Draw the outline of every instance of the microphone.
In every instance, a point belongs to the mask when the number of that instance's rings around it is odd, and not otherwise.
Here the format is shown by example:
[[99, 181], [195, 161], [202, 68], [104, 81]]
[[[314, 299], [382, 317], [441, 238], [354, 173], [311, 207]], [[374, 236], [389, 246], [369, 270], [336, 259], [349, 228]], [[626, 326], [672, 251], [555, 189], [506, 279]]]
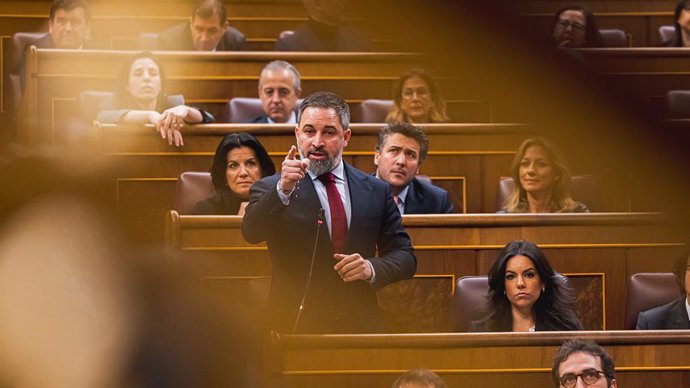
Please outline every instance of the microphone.
[[321, 207], [316, 221], [316, 233], [310, 265], [307, 279], [303, 295], [301, 299], [295, 322], [293, 328], [292, 334], [296, 333], [301, 316], [304, 309], [305, 302], [311, 282], [315, 259], [321, 227], [325, 222], [325, 210]]

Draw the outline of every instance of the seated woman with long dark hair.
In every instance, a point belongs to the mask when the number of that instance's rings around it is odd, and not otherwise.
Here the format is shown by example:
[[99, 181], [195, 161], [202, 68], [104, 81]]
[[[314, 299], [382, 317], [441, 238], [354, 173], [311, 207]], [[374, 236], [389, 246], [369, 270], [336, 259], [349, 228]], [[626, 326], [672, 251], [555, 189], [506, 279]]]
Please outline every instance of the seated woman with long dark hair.
[[582, 330], [582, 326], [574, 312], [574, 293], [553, 269], [542, 250], [534, 243], [518, 239], [506, 245], [489, 271], [488, 278], [490, 288], [489, 299], [485, 308], [488, 314], [485, 319], [472, 323], [470, 331], [509, 332]]
[[218, 215], [243, 215], [249, 196], [249, 189], [254, 182], [265, 176], [274, 175], [275, 167], [266, 150], [258, 140], [250, 134], [242, 132], [228, 134], [220, 142], [215, 153], [211, 173], [212, 180], [215, 191], [214, 195], [198, 203], [193, 210], [193, 214]]
[[499, 213], [576, 213], [589, 212], [587, 206], [572, 199], [570, 195], [570, 185], [571, 177], [569, 169], [551, 144], [543, 138], [531, 138], [524, 141], [520, 146], [511, 166], [511, 174], [515, 185], [515, 189], [508, 199], [506, 205]]
[[173, 102], [168, 99], [165, 93], [166, 79], [163, 69], [152, 54], [143, 52], [132, 57], [121, 70], [117, 81], [114, 99], [109, 106], [104, 106], [98, 115], [97, 120], [104, 123], [137, 124], [153, 124], [162, 137], [171, 145], [181, 146], [184, 144], [180, 130], [184, 124], [206, 123], [214, 121], [213, 116], [199, 109], [185, 105], [182, 101]]

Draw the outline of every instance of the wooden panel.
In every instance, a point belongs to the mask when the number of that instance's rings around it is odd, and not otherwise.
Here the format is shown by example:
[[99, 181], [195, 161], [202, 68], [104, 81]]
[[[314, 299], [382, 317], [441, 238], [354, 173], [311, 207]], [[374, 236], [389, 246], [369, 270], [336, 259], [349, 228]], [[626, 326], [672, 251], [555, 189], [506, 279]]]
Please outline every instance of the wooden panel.
[[[403, 222], [412, 239], [418, 261], [417, 275], [462, 277], [468, 275], [486, 274], [496, 258], [499, 250], [509, 241], [524, 238], [538, 243], [544, 250], [555, 269], [571, 277], [578, 296], [578, 314], [589, 329], [623, 329], [629, 268], [642, 268], [646, 271], [668, 272], [670, 256], [684, 241], [685, 231], [671, 224], [661, 215], [642, 213], [619, 214], [613, 213], [598, 214], [484, 215], [404, 216]], [[220, 217], [178, 216], [174, 213], [168, 217], [168, 232], [166, 240], [171, 251], [199, 262], [210, 272], [215, 265], [225, 275], [229, 270], [220, 264], [224, 259], [234, 262], [249, 254], [264, 264], [255, 269], [266, 271], [270, 268], [268, 252], [263, 244], [255, 245], [246, 243], [241, 236], [241, 217]], [[271, 274], [268, 272], [231, 273], [235, 275], [255, 276]], [[406, 290], [414, 295], [416, 288]], [[444, 327], [437, 327], [433, 331], [441, 331]], [[245, 265], [244, 269], [253, 270]]]
[[[450, 387], [481, 386], [497, 387], [552, 386], [550, 372], [552, 359], [561, 343], [573, 337], [571, 333], [519, 333], [435, 335], [367, 335], [319, 336], [315, 335], [273, 336], [270, 370], [266, 376], [267, 386], [308, 388], [326, 385], [334, 387], [372, 387], [390, 386], [398, 375], [409, 369], [423, 367], [439, 373]], [[577, 336], [603, 345], [615, 361], [618, 386], [633, 387], [666, 386], [690, 387], [690, 355], [686, 352], [690, 339], [684, 331], [669, 332], [582, 332]]]

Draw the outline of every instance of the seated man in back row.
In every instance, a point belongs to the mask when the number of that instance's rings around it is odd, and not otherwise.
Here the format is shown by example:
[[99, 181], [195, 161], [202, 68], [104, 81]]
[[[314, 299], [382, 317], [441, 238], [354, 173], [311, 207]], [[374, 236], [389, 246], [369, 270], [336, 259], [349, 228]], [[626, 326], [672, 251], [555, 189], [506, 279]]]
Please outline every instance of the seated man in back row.
[[19, 74], [21, 77], [21, 83], [22, 91], [24, 88], [25, 74], [26, 50], [29, 46], [33, 45], [40, 49], [79, 49], [94, 48], [90, 40], [90, 23], [91, 19], [88, 4], [82, 0], [55, 0], [51, 6], [49, 16], [49, 32], [42, 37], [27, 45], [15, 60], [11, 74]]
[[407, 123], [391, 123], [381, 129], [377, 142], [374, 162], [377, 166], [376, 177], [389, 183], [394, 199], [401, 214], [420, 214], [453, 213], [454, 209], [448, 192], [416, 177], [420, 167], [426, 157], [428, 149], [428, 139], [425, 133], [419, 128]]
[[238, 51], [243, 49], [245, 44], [245, 36], [238, 30], [228, 25], [226, 8], [223, 2], [219, 0], [200, 0], [195, 6], [190, 21], [172, 27], [159, 35], [158, 49], [163, 50], [185, 50], [208, 51]]
[[248, 123], [292, 124], [296, 124], [296, 111], [298, 100], [301, 95], [300, 75], [296, 68], [291, 64], [285, 61], [280, 60], [276, 60], [268, 63], [262, 70], [259, 81], [258, 92], [264, 114], [251, 119]]

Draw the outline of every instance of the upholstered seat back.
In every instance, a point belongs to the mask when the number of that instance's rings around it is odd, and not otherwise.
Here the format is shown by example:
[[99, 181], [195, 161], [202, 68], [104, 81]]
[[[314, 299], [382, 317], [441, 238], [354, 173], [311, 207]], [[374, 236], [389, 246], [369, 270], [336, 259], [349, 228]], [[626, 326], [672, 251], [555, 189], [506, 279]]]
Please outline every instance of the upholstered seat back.
[[383, 123], [393, 104], [393, 100], [371, 99], [366, 99], [361, 102], [360, 107], [360, 121], [364, 123]]
[[178, 179], [176, 186], [174, 209], [180, 214], [190, 214], [198, 202], [210, 197], [216, 192], [212, 183], [210, 172], [183, 172]]
[[489, 285], [487, 276], [466, 276], [462, 277], [457, 281], [455, 291], [454, 297], [451, 309], [450, 328], [451, 332], [468, 332], [470, 322], [478, 320], [483, 317], [483, 308], [486, 304], [489, 290]]
[[[571, 177], [571, 195], [574, 200], [584, 203], [592, 212], [601, 211], [601, 193], [595, 176], [591, 175], [578, 175]], [[497, 192], [495, 205], [496, 211], [501, 210], [505, 205], [508, 199], [512, 193], [515, 187], [512, 177], [501, 177], [499, 183]]]
[[669, 90], [666, 95], [667, 109], [667, 117], [672, 118], [690, 118], [690, 90]]
[[600, 29], [599, 31], [602, 37], [603, 41], [605, 47], [630, 47], [629, 37], [625, 31], [619, 29]]
[[658, 30], [659, 34], [659, 41], [660, 43], [665, 42], [672, 40], [675, 36], [675, 29], [674, 25], [661, 25]]
[[632, 275], [629, 280], [625, 324], [624, 329], [633, 331], [636, 327], [637, 319], [640, 312], [668, 303], [681, 296], [675, 274], [670, 273], [639, 273]]

